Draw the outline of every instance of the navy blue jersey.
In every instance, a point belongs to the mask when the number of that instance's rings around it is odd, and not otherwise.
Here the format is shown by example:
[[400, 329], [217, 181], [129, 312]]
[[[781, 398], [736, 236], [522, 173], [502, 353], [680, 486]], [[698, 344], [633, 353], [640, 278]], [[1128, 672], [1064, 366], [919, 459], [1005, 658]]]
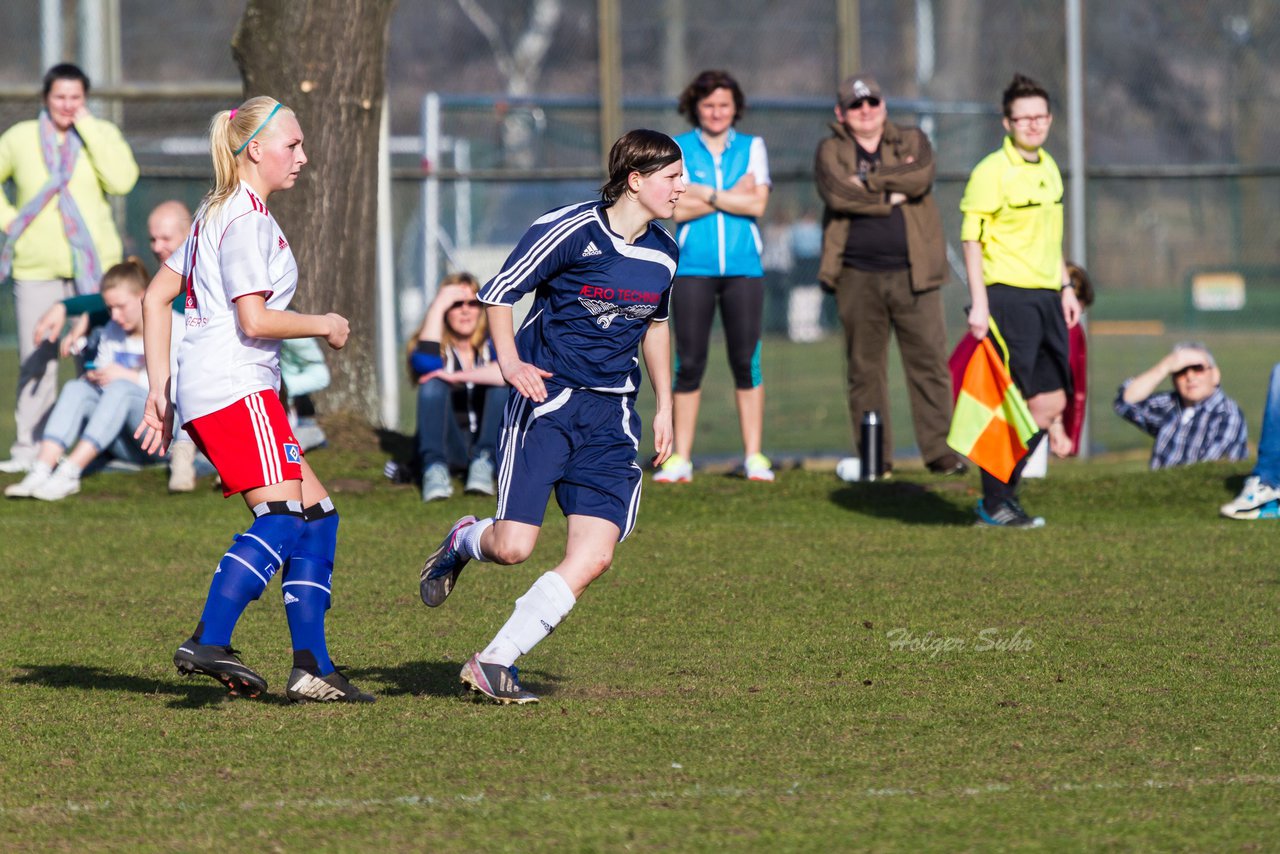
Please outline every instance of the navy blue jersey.
[[634, 395], [639, 386], [640, 372], [637, 349], [650, 321], [667, 321], [671, 284], [680, 254], [674, 238], [658, 224], [651, 222], [646, 232], [631, 245], [609, 228], [601, 201], [577, 204], [553, 210], [534, 222], [505, 262], [502, 271], [479, 291], [480, 301], [493, 305], [513, 305], [525, 294], [536, 289], [534, 304], [515, 338], [520, 359], [554, 374], [544, 381], [548, 388], [584, 388], [607, 393]]

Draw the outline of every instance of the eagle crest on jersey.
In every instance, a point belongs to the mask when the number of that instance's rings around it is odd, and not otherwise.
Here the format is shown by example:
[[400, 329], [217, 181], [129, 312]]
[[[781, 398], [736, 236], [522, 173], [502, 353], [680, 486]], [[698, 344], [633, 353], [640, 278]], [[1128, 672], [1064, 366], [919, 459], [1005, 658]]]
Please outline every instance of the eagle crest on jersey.
[[630, 319], [643, 319], [652, 315], [656, 309], [657, 305], [639, 304], [620, 306], [606, 301], [579, 297], [578, 301], [590, 312], [595, 319], [596, 324], [602, 329], [608, 329], [613, 320], [621, 316]]

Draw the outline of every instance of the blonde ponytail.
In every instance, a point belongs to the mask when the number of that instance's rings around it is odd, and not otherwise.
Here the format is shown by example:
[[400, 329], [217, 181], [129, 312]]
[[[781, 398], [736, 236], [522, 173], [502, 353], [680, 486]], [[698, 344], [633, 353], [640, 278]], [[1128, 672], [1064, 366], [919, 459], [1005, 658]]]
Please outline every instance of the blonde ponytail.
[[244, 102], [239, 108], [217, 112], [211, 122], [209, 132], [211, 157], [214, 170], [214, 186], [205, 197], [196, 215], [196, 220], [203, 221], [215, 214], [236, 192], [240, 183], [240, 157], [251, 138], [261, 138], [267, 131], [265, 125], [280, 111], [293, 112], [270, 96], [257, 96]]

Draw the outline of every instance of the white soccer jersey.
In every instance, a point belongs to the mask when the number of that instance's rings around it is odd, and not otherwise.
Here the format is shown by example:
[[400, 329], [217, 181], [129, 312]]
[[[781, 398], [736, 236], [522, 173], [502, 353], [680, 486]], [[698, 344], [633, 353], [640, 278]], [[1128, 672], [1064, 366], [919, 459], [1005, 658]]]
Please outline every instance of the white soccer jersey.
[[279, 340], [246, 337], [239, 328], [234, 300], [249, 294], [263, 294], [269, 309], [282, 310], [288, 307], [296, 288], [298, 275], [295, 259], [280, 228], [256, 193], [245, 183], [214, 217], [198, 216], [183, 246], [166, 261], [166, 265], [183, 277], [186, 296], [185, 334], [178, 352], [176, 402], [186, 423], [223, 408], [252, 393], [279, 389]]

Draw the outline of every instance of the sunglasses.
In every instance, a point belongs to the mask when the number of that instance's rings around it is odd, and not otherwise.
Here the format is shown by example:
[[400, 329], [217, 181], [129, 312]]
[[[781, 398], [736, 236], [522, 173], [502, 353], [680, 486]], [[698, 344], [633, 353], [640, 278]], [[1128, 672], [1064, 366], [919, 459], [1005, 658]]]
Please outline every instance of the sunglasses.
[[845, 109], [850, 111], [860, 109], [864, 104], [877, 109], [881, 104], [881, 99], [876, 97], [864, 97], [849, 103]]
[[1172, 375], [1176, 378], [1181, 378], [1190, 372], [1198, 374], [1206, 372], [1210, 368], [1204, 364], [1194, 364], [1183, 367]]
[[473, 299], [473, 300], [453, 302], [449, 309], [451, 311], [461, 307], [480, 308], [483, 304], [478, 300]]

